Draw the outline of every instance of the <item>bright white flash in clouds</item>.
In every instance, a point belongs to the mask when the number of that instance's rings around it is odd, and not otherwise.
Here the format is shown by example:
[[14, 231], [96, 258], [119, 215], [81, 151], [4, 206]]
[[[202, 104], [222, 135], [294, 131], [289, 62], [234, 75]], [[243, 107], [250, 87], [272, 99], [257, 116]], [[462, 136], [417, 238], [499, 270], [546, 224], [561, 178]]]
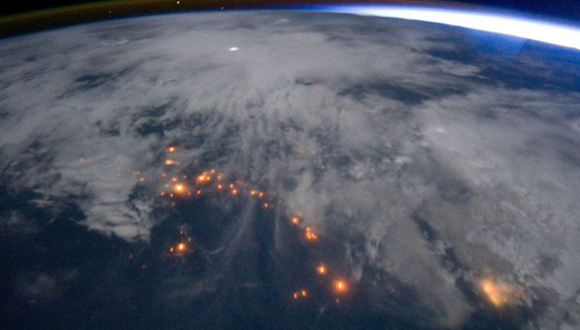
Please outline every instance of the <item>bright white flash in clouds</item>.
[[515, 17], [504, 16], [490, 13], [472, 12], [457, 10], [424, 8], [376, 6], [343, 6], [339, 7], [330, 7], [318, 8], [322, 11], [326, 11], [383, 17], [389, 17], [438, 23], [513, 36], [571, 48], [580, 49], [580, 29], [573, 27]]

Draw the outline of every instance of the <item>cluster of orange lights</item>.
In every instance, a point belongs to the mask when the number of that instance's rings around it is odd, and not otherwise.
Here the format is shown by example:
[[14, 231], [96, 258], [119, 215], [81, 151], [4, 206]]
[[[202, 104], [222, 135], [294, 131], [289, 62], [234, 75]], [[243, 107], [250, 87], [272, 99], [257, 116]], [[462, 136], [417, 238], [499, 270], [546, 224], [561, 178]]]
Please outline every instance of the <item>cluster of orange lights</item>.
[[[314, 231], [311, 226], [305, 226], [303, 227], [304, 231], [304, 238], [309, 241], [314, 241], [318, 239], [318, 236]], [[300, 217], [298, 216], [291, 216], [290, 219], [291, 224], [296, 225], [300, 225], [302, 221]]]
[[[308, 241], [315, 241], [318, 239], [318, 235], [314, 231], [311, 226], [302, 226], [304, 221], [300, 212], [298, 215], [294, 215], [290, 217], [290, 223], [296, 226], [303, 228], [304, 232], [304, 238]], [[332, 283], [332, 291], [338, 295], [346, 293], [348, 290], [348, 285], [346, 281], [342, 279], [335, 279]], [[316, 273], [320, 276], [325, 276], [329, 274], [329, 269], [325, 264], [321, 263], [316, 268]], [[293, 294], [294, 299], [298, 299], [302, 297], [297, 293]], [[336, 303], [340, 302], [337, 298]]]
[[[332, 282], [332, 289], [333, 293], [337, 295], [341, 295], [347, 292], [349, 288], [346, 281], [341, 279], [337, 279]], [[292, 295], [295, 300], [302, 299], [307, 297], [307, 290], [301, 288], [301, 290], [294, 292]], [[321, 265], [321, 266], [317, 267], [317, 271], [319, 275], [325, 275], [327, 271], [326, 267]], [[339, 300], [336, 301], [339, 302]]]
[[305, 238], [310, 241], [315, 240], [318, 238], [316, 234], [312, 231], [311, 227], [308, 227], [308, 225], [305, 229]]
[[170, 246], [169, 251], [172, 253], [178, 253], [180, 254], [185, 252], [188, 251], [188, 247], [186, 243], [182, 242], [174, 246]]
[[264, 196], [264, 192], [256, 190], [252, 190], [254, 189], [250, 190], [250, 195], [253, 196], [257, 196], [258, 198], [262, 198]]
[[[304, 232], [304, 238], [308, 241], [316, 241], [318, 238], [318, 236], [310, 226], [301, 226], [304, 221], [301, 217], [301, 213], [290, 217], [290, 223], [303, 228]], [[347, 281], [340, 279], [335, 279], [332, 283], [332, 292], [337, 295], [341, 295], [347, 292], [349, 288]], [[329, 268], [324, 264], [322, 263], [316, 266], [316, 273], [320, 276], [324, 276], [329, 275]], [[293, 298], [296, 300], [306, 297], [306, 294], [302, 295], [301, 296], [301, 292], [307, 292], [305, 291], [299, 291], [293, 293]], [[337, 303], [341, 302], [337, 297], [336, 302]]]
[[[254, 187], [251, 183], [239, 180], [225, 180], [225, 174], [213, 169], [203, 171], [190, 179], [185, 175], [177, 175], [178, 168], [175, 165], [181, 164], [174, 154], [172, 158], [165, 158], [164, 163], [167, 167], [168, 173], [161, 173], [161, 178], [168, 181], [164, 184], [165, 189], [161, 192], [161, 196], [167, 196], [171, 198], [182, 196], [202, 195], [204, 193], [216, 192], [220, 191], [230, 196], [247, 195], [261, 200], [260, 206], [267, 209], [274, 207], [280, 200], [272, 197], [265, 192]], [[311, 226], [306, 225], [307, 221], [304, 220], [301, 213], [295, 213], [295, 215], [290, 217], [291, 224], [297, 226], [303, 232], [303, 236], [306, 241], [317, 241], [319, 236]], [[340, 294], [348, 291], [348, 287], [347, 282], [341, 279], [332, 280], [332, 275], [329, 280], [328, 289], [332, 288], [333, 294]], [[169, 252], [178, 256], [183, 256], [190, 250], [186, 242], [181, 242], [173, 246], [169, 247]], [[325, 264], [320, 263], [315, 269], [317, 275], [325, 277], [331, 273]], [[309, 292], [304, 288], [292, 293], [292, 297], [296, 300], [305, 299], [309, 296]], [[171, 154], [177, 151], [176, 146], [170, 146], [165, 150]], [[133, 173], [137, 176], [141, 173]]]
[[[167, 173], [161, 173], [161, 177], [170, 181], [163, 186], [167, 189], [161, 192], [161, 196], [173, 197], [186, 195], [191, 196], [193, 191], [196, 195], [200, 195], [205, 191], [212, 191], [212, 188], [219, 191], [223, 191], [232, 196], [244, 194], [260, 199], [260, 205], [265, 208], [270, 208], [281, 201], [271, 197], [265, 192], [255, 188], [251, 183], [239, 180], [226, 181], [223, 173], [211, 169], [202, 172], [192, 180], [187, 181], [187, 176], [171, 175]], [[522, 295], [515, 285], [489, 278], [483, 278], [478, 281], [480, 291], [490, 304], [497, 308], [512, 304], [518, 300], [522, 300]], [[341, 277], [337, 278], [325, 264], [321, 263], [315, 269], [317, 275], [329, 279], [328, 286], [336, 297], [335, 301], [339, 303], [339, 296], [343, 296], [350, 290], [348, 282]], [[303, 231], [303, 238], [307, 241], [317, 241], [319, 237], [313, 228], [307, 224], [301, 213], [296, 213], [289, 217], [289, 222]], [[191, 249], [186, 242], [191, 242], [191, 237], [168, 248], [169, 252], [179, 257], [185, 256]], [[164, 163], [170, 171], [176, 171], [179, 161], [174, 157], [165, 159]], [[291, 293], [294, 300], [306, 299], [310, 294], [305, 288]], [[140, 171], [133, 171], [133, 175], [138, 177], [140, 182], [144, 182], [145, 178]], [[171, 154], [177, 151], [176, 146], [170, 146], [165, 150]], [[83, 162], [86, 161], [82, 156], [78, 161]]]
[[[252, 188], [248, 188], [251, 184], [240, 180], [236, 180], [232, 182], [226, 182], [224, 174], [213, 169], [202, 172], [195, 177], [195, 182], [191, 183], [191, 188], [177, 176], [170, 177], [171, 182], [164, 185], [166, 189], [159, 194], [162, 196], [168, 196], [171, 198], [181, 195], [191, 196], [193, 191], [196, 196], [202, 195], [204, 191], [208, 192], [212, 191], [212, 188], [218, 191], [227, 191], [230, 195], [235, 196], [246, 193], [261, 199], [266, 198], [265, 192]], [[260, 205], [265, 208], [269, 208], [273, 205], [271, 200], [267, 200]], [[165, 162], [166, 165], [178, 164], [179, 162], [168, 158]], [[176, 151], [175, 147], [170, 147], [167, 149], [170, 153]], [[168, 173], [161, 173], [161, 178], [168, 178]], [[187, 180], [187, 175], [182, 177]]]
[[[341, 294], [339, 293], [344, 293], [348, 290], [348, 286], [346, 282], [342, 280], [337, 280], [333, 282], [333, 291], [336, 293]], [[297, 300], [303, 298], [307, 298], [308, 294], [307, 290], [302, 289], [302, 290], [297, 291], [292, 294], [293, 298]]]
[[308, 294], [306, 290], [301, 290], [293, 293], [293, 297], [294, 299], [298, 299], [307, 297]]

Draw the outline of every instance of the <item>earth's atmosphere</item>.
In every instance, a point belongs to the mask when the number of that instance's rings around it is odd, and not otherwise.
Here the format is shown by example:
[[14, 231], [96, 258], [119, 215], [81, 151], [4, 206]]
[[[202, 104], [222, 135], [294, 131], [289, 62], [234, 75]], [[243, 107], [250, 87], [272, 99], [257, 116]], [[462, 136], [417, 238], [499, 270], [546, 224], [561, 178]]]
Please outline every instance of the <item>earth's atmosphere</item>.
[[166, 15], [101, 22], [0, 40], [0, 329], [578, 329], [580, 320], [580, 108], [580, 53], [514, 38], [439, 25], [392, 19], [306, 12], [251, 11], [247, 12]]

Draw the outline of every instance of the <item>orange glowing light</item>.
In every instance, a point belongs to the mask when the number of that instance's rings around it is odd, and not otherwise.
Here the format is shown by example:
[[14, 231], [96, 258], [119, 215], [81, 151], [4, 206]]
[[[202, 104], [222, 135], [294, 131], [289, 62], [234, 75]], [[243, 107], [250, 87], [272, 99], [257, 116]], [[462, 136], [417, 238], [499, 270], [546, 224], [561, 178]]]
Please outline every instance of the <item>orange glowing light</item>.
[[305, 230], [305, 236], [307, 240], [315, 240], [317, 239], [317, 235], [314, 233], [310, 227], [306, 227]]
[[172, 182], [176, 182], [178, 180], [177, 177], [173, 177], [171, 180]]
[[299, 222], [299, 218], [297, 217], [292, 217], [291, 220], [293, 224], [298, 224]]
[[171, 147], [168, 147], [167, 151], [170, 152], [174, 152], [176, 149], [177, 148], [173, 146], [169, 146]]
[[185, 243], [179, 243], [177, 246], [177, 250], [180, 251], [185, 251], [187, 247]]
[[301, 293], [302, 296], [305, 297], [307, 296], [307, 291], [306, 290], [302, 290]]
[[229, 187], [232, 188], [234, 188], [234, 184], [232, 183], [230, 183]]
[[238, 193], [237, 189], [232, 189], [231, 193], [233, 194], [231, 195], [236, 195]]
[[516, 296], [516, 293], [520, 293], [513, 286], [507, 283], [495, 281], [485, 278], [480, 281], [480, 287], [483, 292], [487, 297], [490, 302], [496, 307], [500, 307], [504, 305], [509, 304], [511, 296]]
[[144, 176], [143, 178], [142, 176], [139, 180], [140, 182], [144, 182], [145, 180]]
[[341, 280], [337, 280], [336, 282], [335, 280], [334, 287], [335, 291], [341, 293], [339, 292], [344, 292], [348, 290], [346, 282]]
[[170, 252], [174, 253], [172, 252], [174, 252], [174, 247], [170, 247]]
[[255, 190], [251, 190], [250, 193], [253, 197], [257, 192]]
[[165, 161], [165, 165], [173, 165], [177, 163], [173, 160], [171, 159], [166, 159]]
[[259, 198], [262, 198], [264, 194], [263, 192], [259, 192], [258, 195]]
[[221, 190], [222, 188], [222, 184], [218, 184], [217, 187], [217, 188]]
[[201, 189], [197, 189], [196, 192], [197, 195], [201, 195], [202, 194], [202, 190]]
[[264, 208], [268, 208], [269, 206], [269, 204], [268, 203], [264, 203]]
[[298, 299], [299, 296], [298, 293], [294, 293], [293, 295], [294, 299]]
[[326, 272], [326, 267], [323, 265], [321, 265], [317, 267], [317, 272], [322, 275], [324, 275]]
[[180, 193], [184, 192], [186, 189], [185, 185], [181, 184], [176, 184], [174, 187], [175, 192]]

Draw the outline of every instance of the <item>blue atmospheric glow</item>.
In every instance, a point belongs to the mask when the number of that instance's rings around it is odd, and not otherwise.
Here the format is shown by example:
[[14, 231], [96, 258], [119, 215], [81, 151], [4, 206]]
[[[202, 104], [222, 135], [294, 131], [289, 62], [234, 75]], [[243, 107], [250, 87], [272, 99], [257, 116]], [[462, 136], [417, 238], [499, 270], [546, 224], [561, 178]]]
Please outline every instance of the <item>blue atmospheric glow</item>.
[[398, 6], [358, 6], [322, 6], [314, 8], [314, 10], [328, 12], [397, 18], [445, 24], [478, 30], [509, 35], [571, 48], [580, 49], [580, 29], [575, 27], [561, 25], [534, 20], [473, 11], [420, 7]]

